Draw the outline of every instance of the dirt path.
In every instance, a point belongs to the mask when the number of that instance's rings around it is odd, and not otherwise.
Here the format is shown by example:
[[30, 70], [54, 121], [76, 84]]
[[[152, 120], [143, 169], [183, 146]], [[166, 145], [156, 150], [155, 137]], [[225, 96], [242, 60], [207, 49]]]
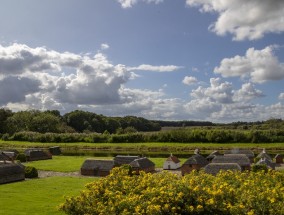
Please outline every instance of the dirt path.
[[79, 171], [73, 172], [62, 172], [46, 171], [38, 170], [38, 177], [41, 178], [51, 177], [56, 176], [60, 176], [75, 177], [87, 177], [82, 175], [81, 175]]

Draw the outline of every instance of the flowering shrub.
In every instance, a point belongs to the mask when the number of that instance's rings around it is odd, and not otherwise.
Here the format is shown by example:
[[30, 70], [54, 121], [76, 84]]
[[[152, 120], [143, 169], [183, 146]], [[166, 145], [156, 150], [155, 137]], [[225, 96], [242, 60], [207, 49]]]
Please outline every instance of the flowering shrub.
[[110, 215], [121, 214], [127, 215], [151, 214], [155, 215], [162, 214], [264, 214], [284, 214], [284, 173], [273, 171], [266, 173], [262, 171], [258, 172], [249, 172], [239, 173], [227, 171], [214, 176], [202, 172], [193, 172], [183, 177], [167, 172], [157, 173], [159, 174], [141, 173], [138, 177], [137, 175], [129, 176], [127, 168], [114, 168], [110, 175], [99, 180], [86, 185], [86, 188], [79, 196], [67, 198], [65, 202], [60, 207], [65, 213], [78, 215], [89, 214], [106, 214]]

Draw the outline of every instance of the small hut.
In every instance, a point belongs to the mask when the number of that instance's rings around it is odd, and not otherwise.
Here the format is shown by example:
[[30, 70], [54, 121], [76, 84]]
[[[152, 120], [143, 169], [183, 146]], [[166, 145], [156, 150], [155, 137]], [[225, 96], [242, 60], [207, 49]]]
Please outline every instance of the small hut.
[[51, 154], [46, 152], [41, 149], [26, 149], [28, 150], [24, 150], [26, 151], [24, 152], [27, 158], [27, 161], [34, 161], [41, 160], [52, 159], [52, 155]]
[[145, 157], [141, 157], [143, 158], [140, 158], [133, 160], [129, 165], [133, 168], [131, 169], [137, 173], [135, 174], [139, 174], [141, 170], [142, 171], [143, 171], [147, 173], [150, 172], [154, 172], [155, 170], [155, 165], [152, 161]]
[[115, 156], [113, 160], [114, 160], [114, 164], [116, 168], [117, 167], [121, 166], [125, 164], [129, 164], [136, 159], [140, 158], [138, 157], [140, 156], [128, 156], [122, 155], [119, 155]]
[[274, 163], [268, 159], [264, 158], [262, 158], [255, 164], [258, 165], [265, 165], [270, 169], [275, 170], [275, 163]]
[[236, 171], [241, 171], [241, 167], [236, 163], [211, 163], [207, 165], [204, 168], [205, 172], [209, 174], [215, 175], [219, 173], [221, 171], [229, 171], [227, 170]]
[[275, 156], [275, 160], [276, 164], [283, 164], [283, 155], [279, 154], [278, 154]]
[[23, 167], [22, 166], [15, 163], [10, 162], [6, 162], [0, 161], [0, 184], [8, 183], [18, 181], [24, 180], [25, 178], [25, 172]]
[[175, 156], [174, 156], [171, 154], [165, 161], [163, 165], [163, 169], [166, 170], [175, 170], [181, 167], [181, 164], [179, 159]]
[[114, 166], [114, 161], [112, 160], [100, 160], [90, 159], [86, 159], [82, 165], [80, 171], [81, 169], [81, 175], [92, 176], [102, 176], [100, 177], [106, 176], [110, 174], [110, 172]]
[[232, 149], [224, 152], [224, 155], [229, 154], [242, 154], [246, 155], [249, 159], [252, 164], [254, 161], [255, 156], [253, 152], [254, 151], [252, 151], [248, 149], [242, 149], [234, 148], [236, 149]]
[[216, 156], [212, 161], [212, 163], [236, 163], [241, 167], [242, 171], [246, 170], [250, 170], [250, 161], [248, 157], [246, 155], [242, 154], [227, 154], [223, 156]]
[[266, 158], [266, 159], [271, 161], [272, 163], [272, 159], [270, 155], [268, 154], [267, 153], [265, 148], [264, 148], [261, 153], [260, 152], [257, 156], [257, 158], [261, 159], [262, 158]]
[[8, 156], [11, 160], [15, 160], [17, 156], [19, 153], [20, 152], [14, 149], [4, 149], [6, 150], [1, 151]]
[[50, 154], [54, 155], [58, 155], [62, 154], [61, 149], [59, 146], [52, 146], [54, 147], [50, 147], [49, 150]]
[[222, 154], [218, 151], [216, 150], [214, 151], [206, 157], [207, 161], [211, 162], [215, 156], [220, 155]]
[[182, 175], [188, 174], [189, 173], [193, 170], [199, 170], [203, 167], [207, 165], [209, 163], [203, 156], [199, 154], [195, 154], [185, 161], [181, 168]]

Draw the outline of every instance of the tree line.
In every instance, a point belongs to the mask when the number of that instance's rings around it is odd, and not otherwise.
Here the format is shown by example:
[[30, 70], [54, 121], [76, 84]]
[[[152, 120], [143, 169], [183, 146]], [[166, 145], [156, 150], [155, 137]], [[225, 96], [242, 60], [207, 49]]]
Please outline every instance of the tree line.
[[109, 132], [110, 133], [123, 133], [139, 131], [147, 132], [148, 131], [158, 131], [162, 128], [159, 124], [141, 117], [132, 116], [118, 117], [109, 117], [86, 111], [76, 110], [70, 112], [63, 115], [62, 116], [58, 110], [49, 110], [45, 111], [33, 110], [29, 110], [16, 112], [12, 112], [11, 110], [2, 108], [0, 111], [0, 134], [13, 134], [19, 132], [23, 132], [54, 133], [88, 133], [92, 132], [99, 133]]

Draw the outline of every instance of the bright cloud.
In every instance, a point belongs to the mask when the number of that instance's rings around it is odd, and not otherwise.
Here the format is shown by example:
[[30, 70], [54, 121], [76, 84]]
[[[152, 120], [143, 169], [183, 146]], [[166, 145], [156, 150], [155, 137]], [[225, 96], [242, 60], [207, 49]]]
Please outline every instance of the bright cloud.
[[109, 45], [105, 43], [104, 43], [102, 44], [101, 45], [101, 50], [104, 50], [109, 49]]
[[244, 40], [246, 39], [253, 40], [261, 38], [267, 33], [278, 33], [284, 31], [284, 1], [282, 0], [264, 1], [266, 0], [233, 0], [229, 1], [215, 0], [186, 0], [186, 4], [190, 6], [200, 7], [202, 12], [215, 12], [219, 14], [217, 21], [210, 26], [210, 29], [218, 35], [224, 35], [228, 33], [232, 34], [234, 40]]
[[184, 78], [182, 82], [183, 84], [187, 85], [191, 85], [197, 83], [197, 79], [195, 77], [191, 76], [188, 76], [184, 77]]
[[250, 101], [257, 98], [264, 97], [264, 93], [263, 95], [262, 91], [255, 89], [253, 84], [251, 83], [246, 83], [242, 85], [242, 88], [234, 93], [234, 101], [240, 101], [238, 102], [246, 101]]
[[161, 72], [172, 72], [180, 69], [184, 67], [172, 65], [167, 65], [155, 66], [146, 64], [142, 64], [137, 67], [131, 67], [127, 69], [132, 71], [137, 70], [144, 71]]
[[131, 8], [131, 7], [139, 2], [153, 3], [158, 4], [163, 2], [165, 0], [117, 0], [121, 5], [122, 8]]
[[279, 80], [284, 79], [284, 63], [279, 62], [278, 58], [273, 54], [274, 46], [269, 46], [261, 50], [256, 50], [253, 48], [249, 48], [246, 52], [246, 56], [236, 56], [232, 58], [226, 58], [221, 61], [220, 66], [215, 68], [214, 71], [216, 74], [220, 74], [224, 77], [239, 77], [243, 78], [248, 77], [252, 80], [250, 81], [257, 83], [261, 83], [272, 80]]
[[279, 97], [278, 98], [282, 100], [284, 100], [284, 93], [280, 93]]

